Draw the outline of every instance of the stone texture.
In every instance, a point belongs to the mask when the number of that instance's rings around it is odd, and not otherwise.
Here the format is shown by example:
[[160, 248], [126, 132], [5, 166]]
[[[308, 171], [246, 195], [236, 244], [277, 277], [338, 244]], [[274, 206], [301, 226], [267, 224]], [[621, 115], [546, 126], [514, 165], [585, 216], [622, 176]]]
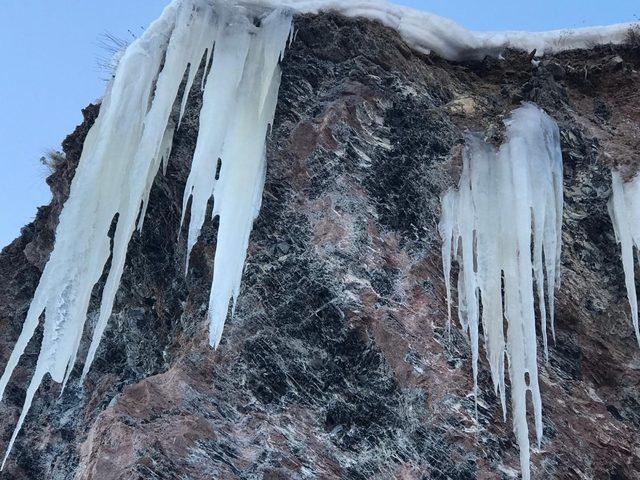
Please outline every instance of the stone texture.
[[[217, 225], [208, 226], [194, 251], [188, 276], [183, 275], [185, 236], [178, 237], [182, 193], [196, 140], [200, 93], [192, 92], [186, 119], [178, 133], [167, 175], [156, 178], [144, 231], [133, 239], [111, 323], [85, 386], [74, 384], [59, 399], [59, 386], [45, 381], [1, 478], [82, 480], [177, 479], [488, 479], [517, 477], [518, 452], [509, 423], [503, 423], [486, 362], [481, 362], [481, 395], [475, 419], [468, 344], [457, 326], [447, 335], [445, 328], [446, 309], [437, 230], [440, 194], [457, 180], [464, 131], [478, 129], [498, 144], [502, 135], [502, 119], [522, 101], [535, 101], [556, 119], [561, 127], [565, 168], [563, 285], [557, 296], [558, 343], [550, 348], [550, 362], [539, 359], [546, 439], [533, 454], [533, 476], [539, 479], [632, 479], [640, 476], [640, 352], [631, 328], [618, 251], [606, 209], [612, 164], [631, 176], [640, 166], [640, 49], [635, 45], [562, 53], [532, 66], [526, 53], [506, 52], [505, 59], [459, 64], [414, 53], [393, 32], [373, 22], [325, 15], [297, 18], [298, 36], [283, 62], [283, 85], [268, 150], [269, 166], [262, 212], [254, 227], [236, 318], [229, 322], [219, 351], [208, 348], [205, 319]], [[84, 122], [63, 144], [67, 159], [49, 179], [54, 199], [0, 256], [0, 360], [6, 362], [53, 242], [55, 227], [87, 132], [100, 107], [87, 107]], [[38, 350], [38, 337], [28, 349], [0, 407], [3, 442], [9, 440]], [[92, 302], [89, 325], [95, 320], [100, 284]]]

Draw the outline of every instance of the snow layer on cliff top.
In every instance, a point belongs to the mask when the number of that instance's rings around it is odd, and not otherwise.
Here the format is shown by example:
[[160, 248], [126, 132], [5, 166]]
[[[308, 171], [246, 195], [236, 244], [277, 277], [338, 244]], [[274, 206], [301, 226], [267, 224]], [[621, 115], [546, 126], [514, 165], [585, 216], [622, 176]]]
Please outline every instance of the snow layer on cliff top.
[[497, 57], [504, 49], [511, 48], [530, 52], [535, 49], [538, 55], [576, 49], [591, 48], [598, 45], [623, 43], [632, 23], [617, 24], [609, 26], [536, 32], [507, 31], [503, 32], [477, 32], [471, 31], [448, 19], [430, 13], [392, 4], [384, 0], [257, 0], [240, 2], [244, 4], [261, 4], [267, 6], [287, 6], [299, 13], [309, 13], [313, 14], [332, 11], [348, 17], [362, 17], [379, 21], [386, 26], [395, 29], [412, 48], [423, 53], [435, 53], [449, 60], [481, 59], [488, 55]]

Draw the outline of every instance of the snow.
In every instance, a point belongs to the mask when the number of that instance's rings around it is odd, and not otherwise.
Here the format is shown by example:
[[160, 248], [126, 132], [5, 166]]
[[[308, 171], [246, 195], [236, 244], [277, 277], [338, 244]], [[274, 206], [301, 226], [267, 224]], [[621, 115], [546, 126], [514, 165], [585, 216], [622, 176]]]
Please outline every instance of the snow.
[[[452, 259], [456, 258], [459, 266], [458, 285], [458, 311], [461, 324], [470, 337], [474, 380], [474, 394], [477, 394], [477, 381], [480, 319], [482, 323], [485, 348], [496, 393], [499, 397], [506, 419], [506, 397], [504, 371], [505, 352], [508, 360], [514, 432], [519, 445], [523, 479], [530, 478], [529, 455], [529, 435], [527, 423], [527, 395], [531, 394], [538, 445], [542, 436], [542, 406], [538, 382], [535, 300], [537, 296], [545, 356], [547, 354], [547, 314], [553, 331], [554, 293], [559, 284], [563, 201], [562, 178], [562, 160], [558, 128], [555, 122], [535, 105], [527, 103], [515, 110], [506, 122], [506, 143], [497, 150], [477, 135], [469, 135], [465, 147], [462, 172], [458, 188], [449, 190], [443, 197], [440, 230], [443, 241], [442, 249], [449, 317], [452, 303], [450, 281]], [[503, 325], [505, 318], [507, 323], [506, 339]]]
[[426, 54], [433, 52], [446, 59], [457, 61], [469, 59], [481, 59], [487, 56], [497, 56], [508, 47], [529, 52], [536, 50], [538, 56], [567, 50], [589, 48], [604, 44], [619, 44], [624, 42], [628, 31], [634, 25], [630, 23], [609, 26], [559, 30], [544, 32], [522, 32], [518, 31], [496, 32], [477, 32], [471, 31], [448, 19], [429, 13], [402, 6], [395, 5], [383, 0], [254, 0], [241, 3], [287, 6], [300, 13], [315, 13], [332, 11], [348, 17], [362, 17], [379, 21], [386, 26], [396, 30], [413, 49]]
[[[266, 131], [274, 113], [280, 76], [278, 64], [291, 33], [290, 11], [276, 10], [261, 14], [261, 27], [254, 26], [255, 11], [242, 7], [211, 3], [205, 0], [182, 0], [171, 3], [140, 39], [130, 45], [120, 59], [114, 79], [108, 89], [95, 124], [88, 134], [68, 199], [61, 214], [54, 249], [41, 277], [20, 336], [0, 380], [0, 399], [44, 312], [44, 337], [33, 377], [28, 388], [24, 406], [5, 456], [6, 461], [40, 384], [47, 373], [64, 388], [74, 367], [92, 292], [111, 256], [111, 267], [103, 290], [100, 311], [82, 375], [88, 372], [107, 324], [124, 269], [128, 245], [137, 227], [141, 228], [150, 191], [157, 172], [167, 161], [177, 121], [171, 117], [177, 101], [183, 113], [186, 99], [177, 97], [185, 72], [189, 71], [186, 98], [205, 53], [210, 57], [216, 44], [212, 67], [207, 80], [193, 175], [211, 178], [210, 164], [220, 156], [224, 163], [220, 179], [215, 185], [216, 212], [221, 217], [211, 300], [212, 344], [217, 344], [227, 312], [225, 307], [231, 297], [236, 298], [252, 222], [258, 211], [264, 178]], [[116, 225], [112, 245], [108, 234], [114, 221]], [[221, 109], [233, 105], [234, 110], [221, 115]], [[213, 184], [207, 184], [208, 196], [213, 192]]]
[[640, 334], [638, 318], [638, 305], [635, 281], [634, 248], [640, 248], [640, 176], [636, 176], [629, 182], [624, 183], [619, 172], [612, 170], [612, 194], [609, 204], [609, 210], [618, 243], [621, 245], [621, 254], [625, 279], [625, 283], [632, 316], [632, 321], [637, 339], [640, 345]]

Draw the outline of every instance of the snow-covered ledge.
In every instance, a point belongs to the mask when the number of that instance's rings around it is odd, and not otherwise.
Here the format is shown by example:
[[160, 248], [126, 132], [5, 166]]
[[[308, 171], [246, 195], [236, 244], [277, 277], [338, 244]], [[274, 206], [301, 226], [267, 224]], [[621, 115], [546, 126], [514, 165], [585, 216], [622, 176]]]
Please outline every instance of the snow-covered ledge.
[[507, 48], [522, 50], [529, 52], [536, 50], [537, 56], [568, 50], [591, 48], [598, 45], [624, 43], [629, 31], [638, 24], [625, 23], [608, 26], [538, 32], [509, 31], [501, 32], [475, 32], [467, 29], [453, 21], [437, 15], [390, 3], [383, 0], [255, 0], [240, 2], [247, 5], [287, 6], [300, 13], [334, 12], [347, 17], [362, 17], [379, 21], [386, 26], [396, 30], [411, 47], [423, 53], [435, 53], [448, 60], [457, 61], [472, 59], [481, 59], [488, 55], [497, 56]]

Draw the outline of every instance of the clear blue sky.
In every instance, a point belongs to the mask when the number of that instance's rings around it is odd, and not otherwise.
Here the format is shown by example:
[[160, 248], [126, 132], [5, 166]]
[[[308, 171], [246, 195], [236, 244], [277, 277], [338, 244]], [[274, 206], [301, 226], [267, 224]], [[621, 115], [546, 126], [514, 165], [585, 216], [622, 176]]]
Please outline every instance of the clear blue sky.
[[[81, 120], [80, 108], [100, 97], [105, 87], [104, 74], [98, 66], [98, 59], [106, 54], [100, 44], [102, 35], [107, 32], [125, 40], [137, 35], [159, 14], [169, 0], [0, 0], [0, 173], [0, 249], [18, 235], [20, 227], [33, 219], [37, 206], [48, 203], [50, 194], [44, 180], [46, 172], [39, 160], [47, 150], [60, 148], [61, 141]], [[475, 30], [543, 30], [637, 21], [640, 15], [640, 0], [405, 0], [396, 2], [445, 16]]]

